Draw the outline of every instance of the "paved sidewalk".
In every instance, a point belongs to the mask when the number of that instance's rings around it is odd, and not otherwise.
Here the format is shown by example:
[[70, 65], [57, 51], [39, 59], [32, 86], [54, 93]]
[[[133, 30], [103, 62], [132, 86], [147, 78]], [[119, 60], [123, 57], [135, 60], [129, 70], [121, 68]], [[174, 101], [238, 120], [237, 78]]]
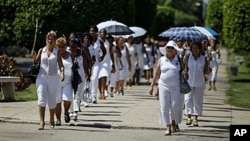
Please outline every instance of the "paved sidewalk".
[[[113, 98], [109, 97], [105, 100], [99, 100], [97, 104], [90, 104], [90, 107], [86, 108], [82, 108], [82, 112], [79, 112], [78, 121], [76, 122], [73, 121], [69, 124], [62, 123], [63, 125], [70, 125], [94, 127], [107, 128], [153, 129], [164, 129], [165, 126], [159, 124], [159, 102], [154, 97], [149, 95], [148, 92], [149, 87], [145, 85], [138, 86], [134, 86], [131, 90], [125, 90], [125, 96], [118, 95], [120, 96], [115, 95]], [[183, 121], [180, 126], [181, 130], [188, 131], [206, 131], [229, 132], [229, 125], [234, 124], [250, 124], [249, 118], [250, 110], [235, 107], [225, 104], [227, 97], [224, 92], [229, 88], [227, 81], [226, 68], [228, 64], [226, 61], [226, 52], [223, 48], [221, 51], [223, 61], [219, 69], [217, 87], [218, 91], [205, 91], [203, 112], [203, 116], [199, 118], [199, 127], [187, 126], [185, 124], [185, 116], [183, 116]], [[35, 100], [30, 102], [0, 102], [0, 122], [27, 123], [32, 123], [39, 124], [38, 108]], [[50, 110], [46, 109], [46, 122], [48, 123], [49, 111]], [[64, 119], [62, 115], [62, 121]], [[45, 128], [49, 128], [47, 125]]]

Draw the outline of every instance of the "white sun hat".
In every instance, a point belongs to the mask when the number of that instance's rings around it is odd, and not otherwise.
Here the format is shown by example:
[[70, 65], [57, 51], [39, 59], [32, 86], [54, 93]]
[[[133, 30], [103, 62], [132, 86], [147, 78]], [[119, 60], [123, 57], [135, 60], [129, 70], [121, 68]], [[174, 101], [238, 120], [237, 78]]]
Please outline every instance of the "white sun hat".
[[162, 55], [166, 55], [166, 47], [174, 47], [174, 48], [177, 52], [181, 52], [182, 51], [177, 45], [175, 41], [172, 40], [168, 41], [168, 43], [163, 47], [159, 47], [159, 51], [160, 51]]

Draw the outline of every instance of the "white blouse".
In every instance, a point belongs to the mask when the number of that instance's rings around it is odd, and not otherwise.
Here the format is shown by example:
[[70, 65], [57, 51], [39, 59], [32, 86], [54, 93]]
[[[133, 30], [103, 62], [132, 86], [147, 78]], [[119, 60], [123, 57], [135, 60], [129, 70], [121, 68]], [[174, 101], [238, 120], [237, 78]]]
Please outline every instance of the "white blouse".
[[177, 55], [175, 55], [175, 57], [172, 61], [167, 58], [166, 56], [162, 56], [160, 59], [160, 72], [161, 70], [160, 77], [158, 83], [162, 85], [171, 86], [176, 86], [180, 85], [180, 69], [181, 69], [179, 60]]
[[189, 74], [188, 82], [191, 87], [200, 87], [205, 86], [204, 69], [205, 61], [205, 57], [204, 55], [200, 55], [197, 59], [198, 60], [195, 60], [192, 54], [193, 53], [191, 53], [188, 59], [188, 76]]

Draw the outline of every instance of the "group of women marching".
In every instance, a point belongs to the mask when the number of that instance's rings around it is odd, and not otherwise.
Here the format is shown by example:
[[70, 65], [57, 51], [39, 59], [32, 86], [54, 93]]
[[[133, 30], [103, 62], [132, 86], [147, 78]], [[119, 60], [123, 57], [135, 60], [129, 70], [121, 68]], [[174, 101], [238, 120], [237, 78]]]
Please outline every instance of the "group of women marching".
[[[88, 33], [84, 33], [80, 38], [76, 33], [71, 33], [68, 39], [61, 37], [57, 38], [56, 32], [52, 31], [46, 35], [46, 46], [42, 48], [36, 53], [34, 50], [31, 52], [34, 64], [40, 64], [40, 68], [37, 77], [36, 82], [40, 120], [39, 130], [43, 130], [45, 125], [45, 110], [47, 103], [50, 110], [50, 119], [49, 123], [51, 128], [55, 126], [60, 126], [62, 122], [61, 120], [62, 110], [64, 117], [64, 122], [69, 123], [71, 119], [77, 120], [77, 115], [80, 110], [80, 103], [86, 107], [90, 101], [94, 104], [96, 104], [98, 100], [105, 100], [108, 96], [112, 97], [119, 94], [124, 95], [124, 87], [131, 88], [133, 84], [139, 84], [143, 71], [145, 71], [145, 79], [149, 82], [151, 72], [153, 68], [154, 61], [153, 46], [148, 42], [144, 45], [141, 37], [134, 39], [132, 35], [127, 38], [121, 37], [113, 37], [107, 34], [106, 29], [99, 29], [95, 26], [91, 26]], [[89, 89], [88, 93], [83, 91]], [[57, 118], [55, 122], [54, 116]]]

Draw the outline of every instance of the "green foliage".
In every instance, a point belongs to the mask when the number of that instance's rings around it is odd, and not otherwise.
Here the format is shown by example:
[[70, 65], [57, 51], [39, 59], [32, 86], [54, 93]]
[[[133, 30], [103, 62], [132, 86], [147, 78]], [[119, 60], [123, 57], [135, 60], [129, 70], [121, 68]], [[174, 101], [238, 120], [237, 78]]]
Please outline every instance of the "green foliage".
[[223, 40], [226, 47], [233, 48], [236, 52], [247, 53], [250, 49], [250, 44], [249, 40], [250, 36], [250, 16], [249, 18], [250, 12], [250, 1], [244, 0], [224, 0], [223, 3]]
[[155, 0], [135, 0], [135, 22], [133, 26], [139, 26], [144, 28], [147, 29], [148, 32], [146, 33], [153, 34], [155, 33], [153, 25], [155, 20], [156, 10], [156, 6], [157, 4]]
[[222, 26], [223, 22], [221, 22], [223, 17], [222, 8], [222, 6], [223, 0], [209, 0], [207, 5], [206, 14], [205, 24], [206, 26], [211, 28], [218, 32], [219, 34], [222, 30]]
[[175, 14], [175, 18], [174, 25], [180, 27], [184, 26], [187, 27], [193, 26], [195, 25], [199, 25], [198, 22], [199, 24], [199, 20], [196, 16], [185, 14], [184, 12], [180, 11], [176, 11]]
[[113, 19], [124, 23], [128, 25], [134, 25], [135, 20], [134, 15], [135, 15], [134, 8], [134, 0], [104, 0], [51, 0], [47, 1], [41, 0], [24, 0], [20, 1], [12, 0], [5, 0], [0, 3], [1, 12], [0, 10], [0, 44], [6, 46], [14, 45], [25, 46], [30, 49], [32, 48], [34, 38], [35, 30], [35, 22], [37, 18], [39, 24], [38, 28], [38, 32], [37, 39], [36, 50], [41, 47], [45, 45], [45, 41], [44, 43], [46, 33], [52, 30], [57, 31], [58, 36], [68, 35], [72, 32], [83, 32], [87, 31], [90, 25], [95, 25], [102, 21]]
[[[244, 57], [244, 63], [248, 69], [250, 70], [250, 55], [249, 54], [245, 56]], [[250, 71], [249, 71], [249, 72], [250, 72]]]
[[[29, 87], [22, 91], [15, 91], [15, 96], [14, 94], [15, 98], [15, 101], [21, 102], [28, 101], [32, 101], [37, 100], [37, 96], [36, 92], [37, 93], [36, 89], [36, 85], [35, 84], [31, 84]], [[1, 93], [3, 92], [0, 92], [0, 96], [1, 98], [3, 94]]]
[[229, 81], [230, 87], [228, 91], [227, 92], [228, 97], [229, 95], [228, 103], [231, 105], [244, 108], [250, 108], [250, 98], [249, 93], [250, 89], [249, 85], [250, 79], [249, 69], [244, 66], [245, 65], [240, 65], [238, 69], [238, 76], [229, 76]]
[[166, 2], [165, 0], [165, 5], [167, 5], [170, 7], [174, 8], [176, 13], [175, 18], [175, 26], [188, 26], [201, 25], [203, 24], [202, 7], [202, 0], [167, 0]]
[[162, 32], [165, 30], [169, 29], [170, 27], [174, 26], [175, 16], [174, 9], [171, 8], [166, 6], [162, 6], [158, 5], [157, 8], [157, 12], [154, 25], [155, 25], [155, 29], [154, 30], [155, 32], [155, 36], [157, 36]]

